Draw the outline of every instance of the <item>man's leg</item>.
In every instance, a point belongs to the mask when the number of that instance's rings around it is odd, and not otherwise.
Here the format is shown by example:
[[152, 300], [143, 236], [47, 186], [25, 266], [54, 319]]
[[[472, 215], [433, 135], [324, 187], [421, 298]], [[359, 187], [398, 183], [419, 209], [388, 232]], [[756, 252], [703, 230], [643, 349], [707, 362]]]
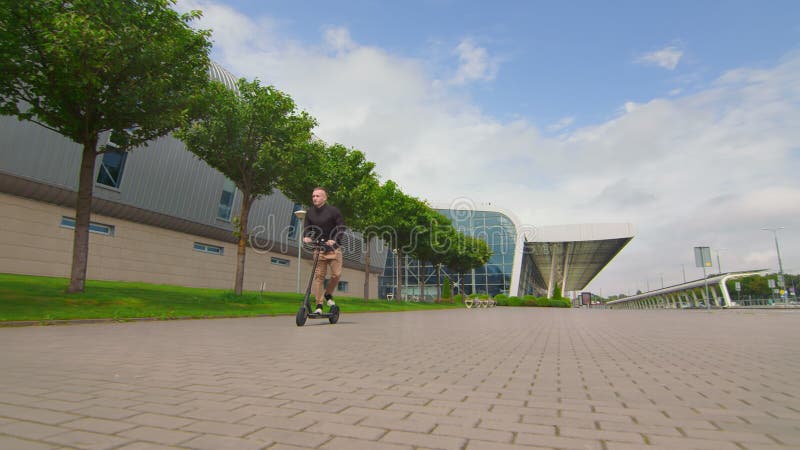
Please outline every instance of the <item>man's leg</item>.
[[336, 288], [341, 277], [343, 266], [343, 258], [341, 250], [337, 249], [334, 254], [334, 255], [329, 261], [331, 269], [331, 276], [324, 296], [328, 301], [329, 306], [332, 306], [333, 302], [333, 298], [332, 294]]
[[327, 270], [327, 261], [323, 259], [324, 255], [320, 255], [314, 275], [314, 278], [312, 286], [312, 291], [316, 301], [315, 313], [317, 310], [321, 310], [324, 299], [324, 282]]

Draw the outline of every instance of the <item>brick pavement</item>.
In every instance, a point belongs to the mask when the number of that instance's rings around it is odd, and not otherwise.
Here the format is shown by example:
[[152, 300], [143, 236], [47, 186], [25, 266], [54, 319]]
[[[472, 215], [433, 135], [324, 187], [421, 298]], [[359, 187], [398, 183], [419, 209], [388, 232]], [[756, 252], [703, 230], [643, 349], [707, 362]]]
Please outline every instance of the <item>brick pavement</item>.
[[389, 449], [503, 449], [532, 447], [603, 450], [688, 448], [707, 449], [800, 449], [800, 311], [625, 311], [495, 308], [474, 310], [343, 315], [338, 325], [314, 321], [299, 329], [291, 317], [96, 324], [0, 329], [0, 449], [15, 449]]

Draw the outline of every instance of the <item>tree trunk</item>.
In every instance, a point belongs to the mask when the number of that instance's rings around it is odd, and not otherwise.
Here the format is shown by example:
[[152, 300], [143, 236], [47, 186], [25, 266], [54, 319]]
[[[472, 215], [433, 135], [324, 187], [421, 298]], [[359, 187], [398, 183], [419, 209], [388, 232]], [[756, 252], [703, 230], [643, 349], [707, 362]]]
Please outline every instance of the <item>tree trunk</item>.
[[71, 274], [70, 283], [66, 292], [71, 293], [84, 292], [88, 259], [89, 229], [94, 179], [94, 169], [97, 155], [96, 151], [97, 137], [94, 136], [84, 143], [79, 178], [73, 245]]
[[400, 302], [402, 298], [402, 282], [401, 284], [402, 278], [402, 252], [399, 248], [396, 255], [397, 277], [397, 296], [396, 301]]
[[365, 245], [365, 261], [364, 274], [365, 278], [364, 285], [364, 299], [365, 301], [369, 300], [369, 293], [370, 263], [371, 259], [370, 242], [370, 238], [364, 235]]
[[437, 286], [436, 303], [440, 303], [441, 301], [441, 265], [437, 263], [436, 267], [437, 277]]
[[249, 194], [243, 192], [242, 209], [239, 224], [239, 239], [237, 249], [237, 261], [236, 270], [234, 291], [236, 295], [241, 295], [243, 290], [244, 273], [246, 252], [247, 238], [248, 237], [247, 230], [249, 211], [253, 200], [249, 198]]
[[420, 301], [424, 301], [425, 295], [425, 263], [420, 260], [418, 267], [418, 278], [420, 289], [419, 297]]

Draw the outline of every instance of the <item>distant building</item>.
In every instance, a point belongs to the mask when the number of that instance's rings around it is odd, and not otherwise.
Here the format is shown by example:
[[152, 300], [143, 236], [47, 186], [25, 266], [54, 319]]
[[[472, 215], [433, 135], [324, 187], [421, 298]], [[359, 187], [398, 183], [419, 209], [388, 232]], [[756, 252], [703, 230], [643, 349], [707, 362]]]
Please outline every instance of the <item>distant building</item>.
[[[584, 288], [634, 236], [633, 226], [627, 223], [607, 224], [586, 224], [534, 227], [521, 225], [511, 212], [490, 208], [469, 211], [461, 209], [455, 210], [440, 207], [438, 211], [452, 220], [455, 228], [467, 235], [478, 237], [487, 242], [493, 253], [489, 262], [484, 266], [464, 274], [464, 278], [445, 267], [442, 272], [465, 294], [486, 294], [493, 296], [502, 293], [514, 296], [534, 295], [551, 297], [556, 285], [565, 297], [568, 291], [578, 291]], [[437, 298], [436, 270], [431, 264], [422, 265], [408, 256], [401, 261], [391, 252], [387, 252], [385, 269], [379, 280], [379, 292], [382, 297], [389, 295], [425, 299]], [[425, 293], [421, 292], [424, 279]], [[400, 272], [398, 285], [398, 267]]]

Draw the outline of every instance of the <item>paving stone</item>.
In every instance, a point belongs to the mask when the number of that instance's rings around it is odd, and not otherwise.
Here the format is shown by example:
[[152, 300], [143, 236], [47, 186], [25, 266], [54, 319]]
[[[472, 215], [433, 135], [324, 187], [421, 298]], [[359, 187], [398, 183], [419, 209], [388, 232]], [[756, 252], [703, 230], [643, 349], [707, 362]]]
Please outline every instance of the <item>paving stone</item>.
[[98, 419], [88, 417], [90, 418], [82, 418], [74, 421], [63, 423], [59, 426], [66, 428], [75, 429], [106, 434], [115, 434], [121, 431], [136, 427], [136, 425], [128, 423], [105, 419]]
[[603, 450], [603, 445], [599, 439], [583, 439], [567, 437], [544, 435], [539, 435], [524, 433], [520, 433], [516, 435], [515, 444], [534, 446], [573, 450]]
[[5, 434], [27, 439], [41, 439], [50, 436], [70, 431], [69, 429], [65, 428], [46, 425], [33, 422], [19, 421], [10, 421], [12, 422], [0, 425], [0, 435]]
[[143, 426], [124, 431], [117, 435], [132, 439], [167, 445], [175, 445], [197, 437], [202, 434], [183, 431], [146, 426]]
[[22, 439], [10, 436], [6, 436], [0, 435], [0, 447], [4, 450], [49, 450], [59, 448], [56, 445], [40, 442]]
[[112, 449], [131, 442], [132, 440], [126, 438], [104, 434], [81, 431], [73, 431], [52, 436], [45, 439], [46, 442], [55, 443], [71, 447], [88, 450], [101, 450]]
[[422, 447], [448, 450], [451, 449], [461, 449], [466, 444], [467, 440], [459, 437], [439, 436], [430, 434], [414, 433], [399, 431], [389, 431], [381, 440], [382, 442], [398, 444], [411, 445], [415, 447]]
[[[297, 327], [291, 317], [75, 325], [58, 327], [0, 327], [0, 448], [230, 449], [269, 448], [389, 449], [428, 448], [602, 448], [612, 450], [643, 448], [774, 449], [800, 447], [800, 373], [795, 342], [800, 323], [800, 311], [765, 311], [743, 314], [734, 310], [697, 314], [693, 311], [649, 311], [563, 310], [532, 308], [494, 308], [344, 316], [341, 324]], [[136, 338], [136, 350], [131, 352], [131, 336]], [[324, 359], [318, 344], [325, 341]], [[475, 341], [474, 335], [493, 337]]]
[[212, 435], [203, 435], [180, 444], [184, 447], [201, 450], [260, 450], [268, 447], [273, 443], [269, 441], [245, 439], [233, 437]]
[[409, 445], [383, 443], [367, 440], [358, 440], [350, 438], [337, 437], [318, 448], [325, 450], [412, 450], [415, 448]]

